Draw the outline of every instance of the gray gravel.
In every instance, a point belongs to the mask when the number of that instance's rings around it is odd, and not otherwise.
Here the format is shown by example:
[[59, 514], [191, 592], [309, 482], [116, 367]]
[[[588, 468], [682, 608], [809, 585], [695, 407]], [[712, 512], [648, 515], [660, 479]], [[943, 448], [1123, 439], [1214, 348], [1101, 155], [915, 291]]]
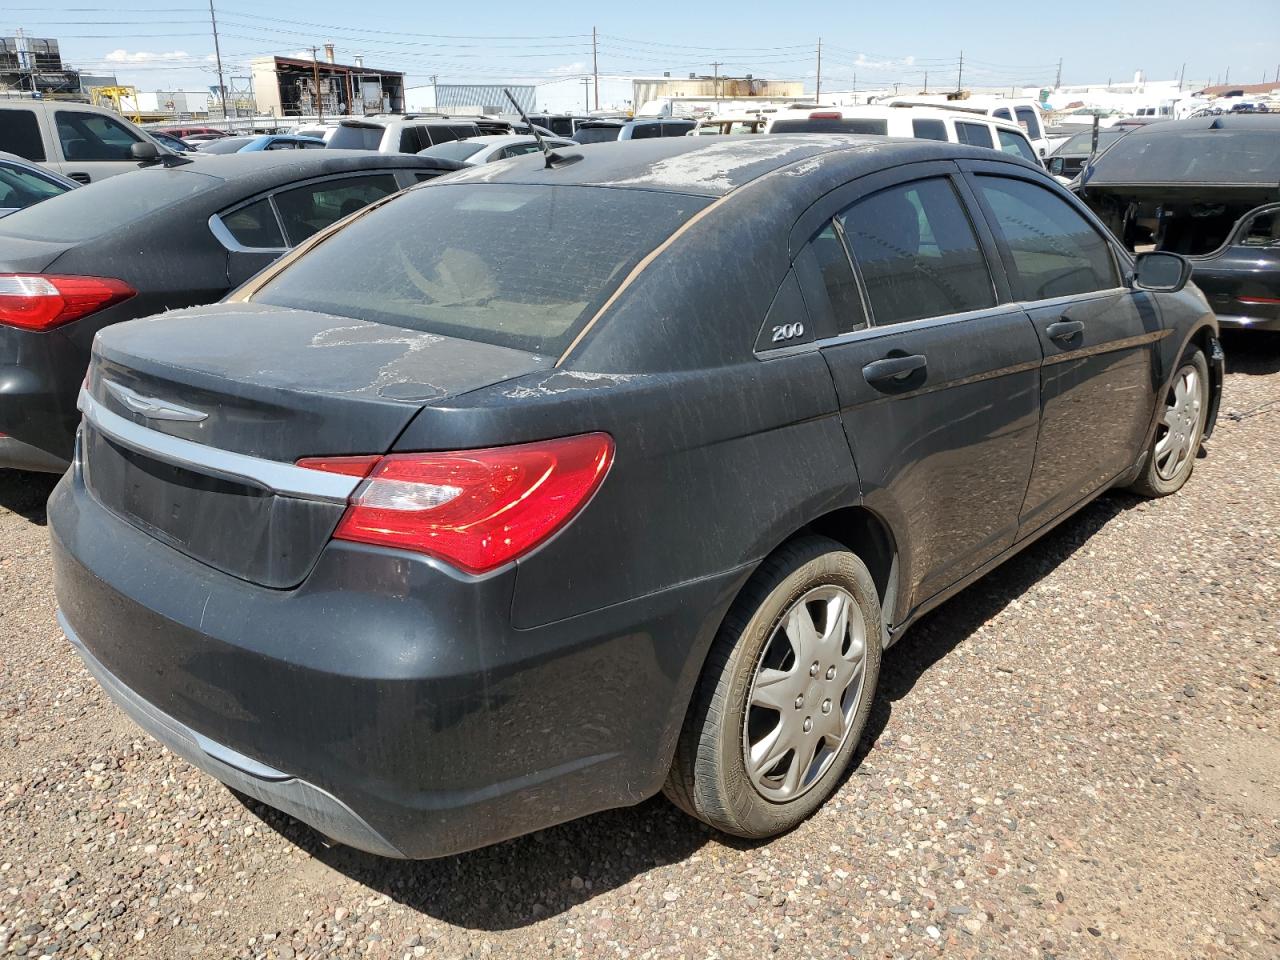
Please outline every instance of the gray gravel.
[[886, 658], [879, 701], [860, 766], [819, 814], [787, 837], [764, 844], [726, 843], [657, 800], [592, 817], [468, 855], [435, 862], [396, 863], [325, 846], [304, 826], [233, 794], [147, 739], [100, 693], [56, 629], [43, 505], [52, 482], [0, 471], [0, 954], [33, 957], [451, 958], [532, 956], [673, 957], [1098, 957], [1280, 957], [1280, 470], [1280, 338], [1230, 338], [1231, 373], [1220, 430], [1183, 493], [1155, 503], [1111, 494], [922, 622]]

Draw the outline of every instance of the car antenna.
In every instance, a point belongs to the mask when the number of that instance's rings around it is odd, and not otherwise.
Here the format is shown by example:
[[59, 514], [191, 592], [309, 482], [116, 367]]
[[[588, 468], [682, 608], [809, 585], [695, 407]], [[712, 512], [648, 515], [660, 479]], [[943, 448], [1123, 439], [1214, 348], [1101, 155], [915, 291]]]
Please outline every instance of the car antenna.
[[544, 155], [546, 169], [552, 169], [575, 162], [581, 159], [581, 154], [562, 155], [555, 152], [546, 142], [524, 110], [516, 100], [508, 88], [503, 88], [504, 93], [537, 141]]

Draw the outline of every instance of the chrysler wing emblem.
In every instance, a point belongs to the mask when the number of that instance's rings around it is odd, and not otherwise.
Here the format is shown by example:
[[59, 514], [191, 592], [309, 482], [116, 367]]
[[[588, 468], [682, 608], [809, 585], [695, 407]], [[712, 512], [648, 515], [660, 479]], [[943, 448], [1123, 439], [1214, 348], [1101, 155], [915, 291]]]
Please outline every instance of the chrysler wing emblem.
[[143, 395], [112, 381], [104, 380], [106, 389], [124, 406], [131, 411], [149, 419], [159, 420], [197, 422], [206, 420], [208, 413], [181, 406], [158, 398]]

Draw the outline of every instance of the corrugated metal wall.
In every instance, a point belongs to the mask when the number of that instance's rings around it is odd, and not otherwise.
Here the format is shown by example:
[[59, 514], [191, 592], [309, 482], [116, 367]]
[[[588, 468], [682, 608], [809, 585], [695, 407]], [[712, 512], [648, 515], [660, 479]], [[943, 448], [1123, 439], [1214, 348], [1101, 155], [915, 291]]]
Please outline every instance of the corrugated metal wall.
[[[439, 84], [435, 87], [435, 110], [446, 113], [463, 108], [479, 108], [484, 112], [511, 112], [511, 106], [503, 92], [504, 85], [467, 85]], [[527, 113], [535, 110], [535, 87], [510, 85], [505, 87]]]

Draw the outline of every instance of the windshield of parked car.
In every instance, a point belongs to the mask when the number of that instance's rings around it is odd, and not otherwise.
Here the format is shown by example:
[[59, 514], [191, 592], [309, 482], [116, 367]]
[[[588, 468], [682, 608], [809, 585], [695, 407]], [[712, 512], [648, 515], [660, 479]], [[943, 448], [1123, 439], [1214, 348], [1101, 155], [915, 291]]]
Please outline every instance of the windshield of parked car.
[[176, 168], [153, 167], [94, 182], [5, 217], [0, 224], [0, 233], [32, 239], [60, 242], [77, 242], [90, 239], [121, 228], [155, 212], [215, 188], [225, 182], [222, 178], [195, 172], [194, 163]]
[[254, 137], [226, 137], [209, 141], [200, 147], [199, 152], [205, 154], [228, 154], [237, 152], [242, 148], [254, 141]]
[[574, 134], [572, 139], [580, 144], [587, 144], [614, 141], [618, 139], [621, 126], [580, 126]]
[[423, 156], [435, 157], [463, 162], [484, 149], [484, 144], [463, 140], [459, 140], [438, 144], [423, 150], [418, 151], [418, 155]]
[[1263, 184], [1274, 186], [1280, 181], [1280, 124], [1274, 129], [1198, 129], [1169, 133], [1139, 129], [1124, 136], [1094, 162], [1088, 185], [1110, 183], [1123, 184], [1196, 182], [1206, 184]]
[[647, 191], [593, 187], [442, 182], [409, 190], [347, 225], [283, 271], [252, 297], [255, 302], [308, 310], [507, 346], [542, 354], [560, 354], [639, 261], [666, 240], [688, 218], [711, 202], [705, 198]]
[[[1056, 150], [1055, 154], [1064, 156], [1071, 155], [1088, 155], [1091, 151], [1093, 134], [1091, 129], [1073, 135]], [[1098, 152], [1104, 150], [1126, 133], [1125, 129], [1100, 129], [1098, 136]]]

